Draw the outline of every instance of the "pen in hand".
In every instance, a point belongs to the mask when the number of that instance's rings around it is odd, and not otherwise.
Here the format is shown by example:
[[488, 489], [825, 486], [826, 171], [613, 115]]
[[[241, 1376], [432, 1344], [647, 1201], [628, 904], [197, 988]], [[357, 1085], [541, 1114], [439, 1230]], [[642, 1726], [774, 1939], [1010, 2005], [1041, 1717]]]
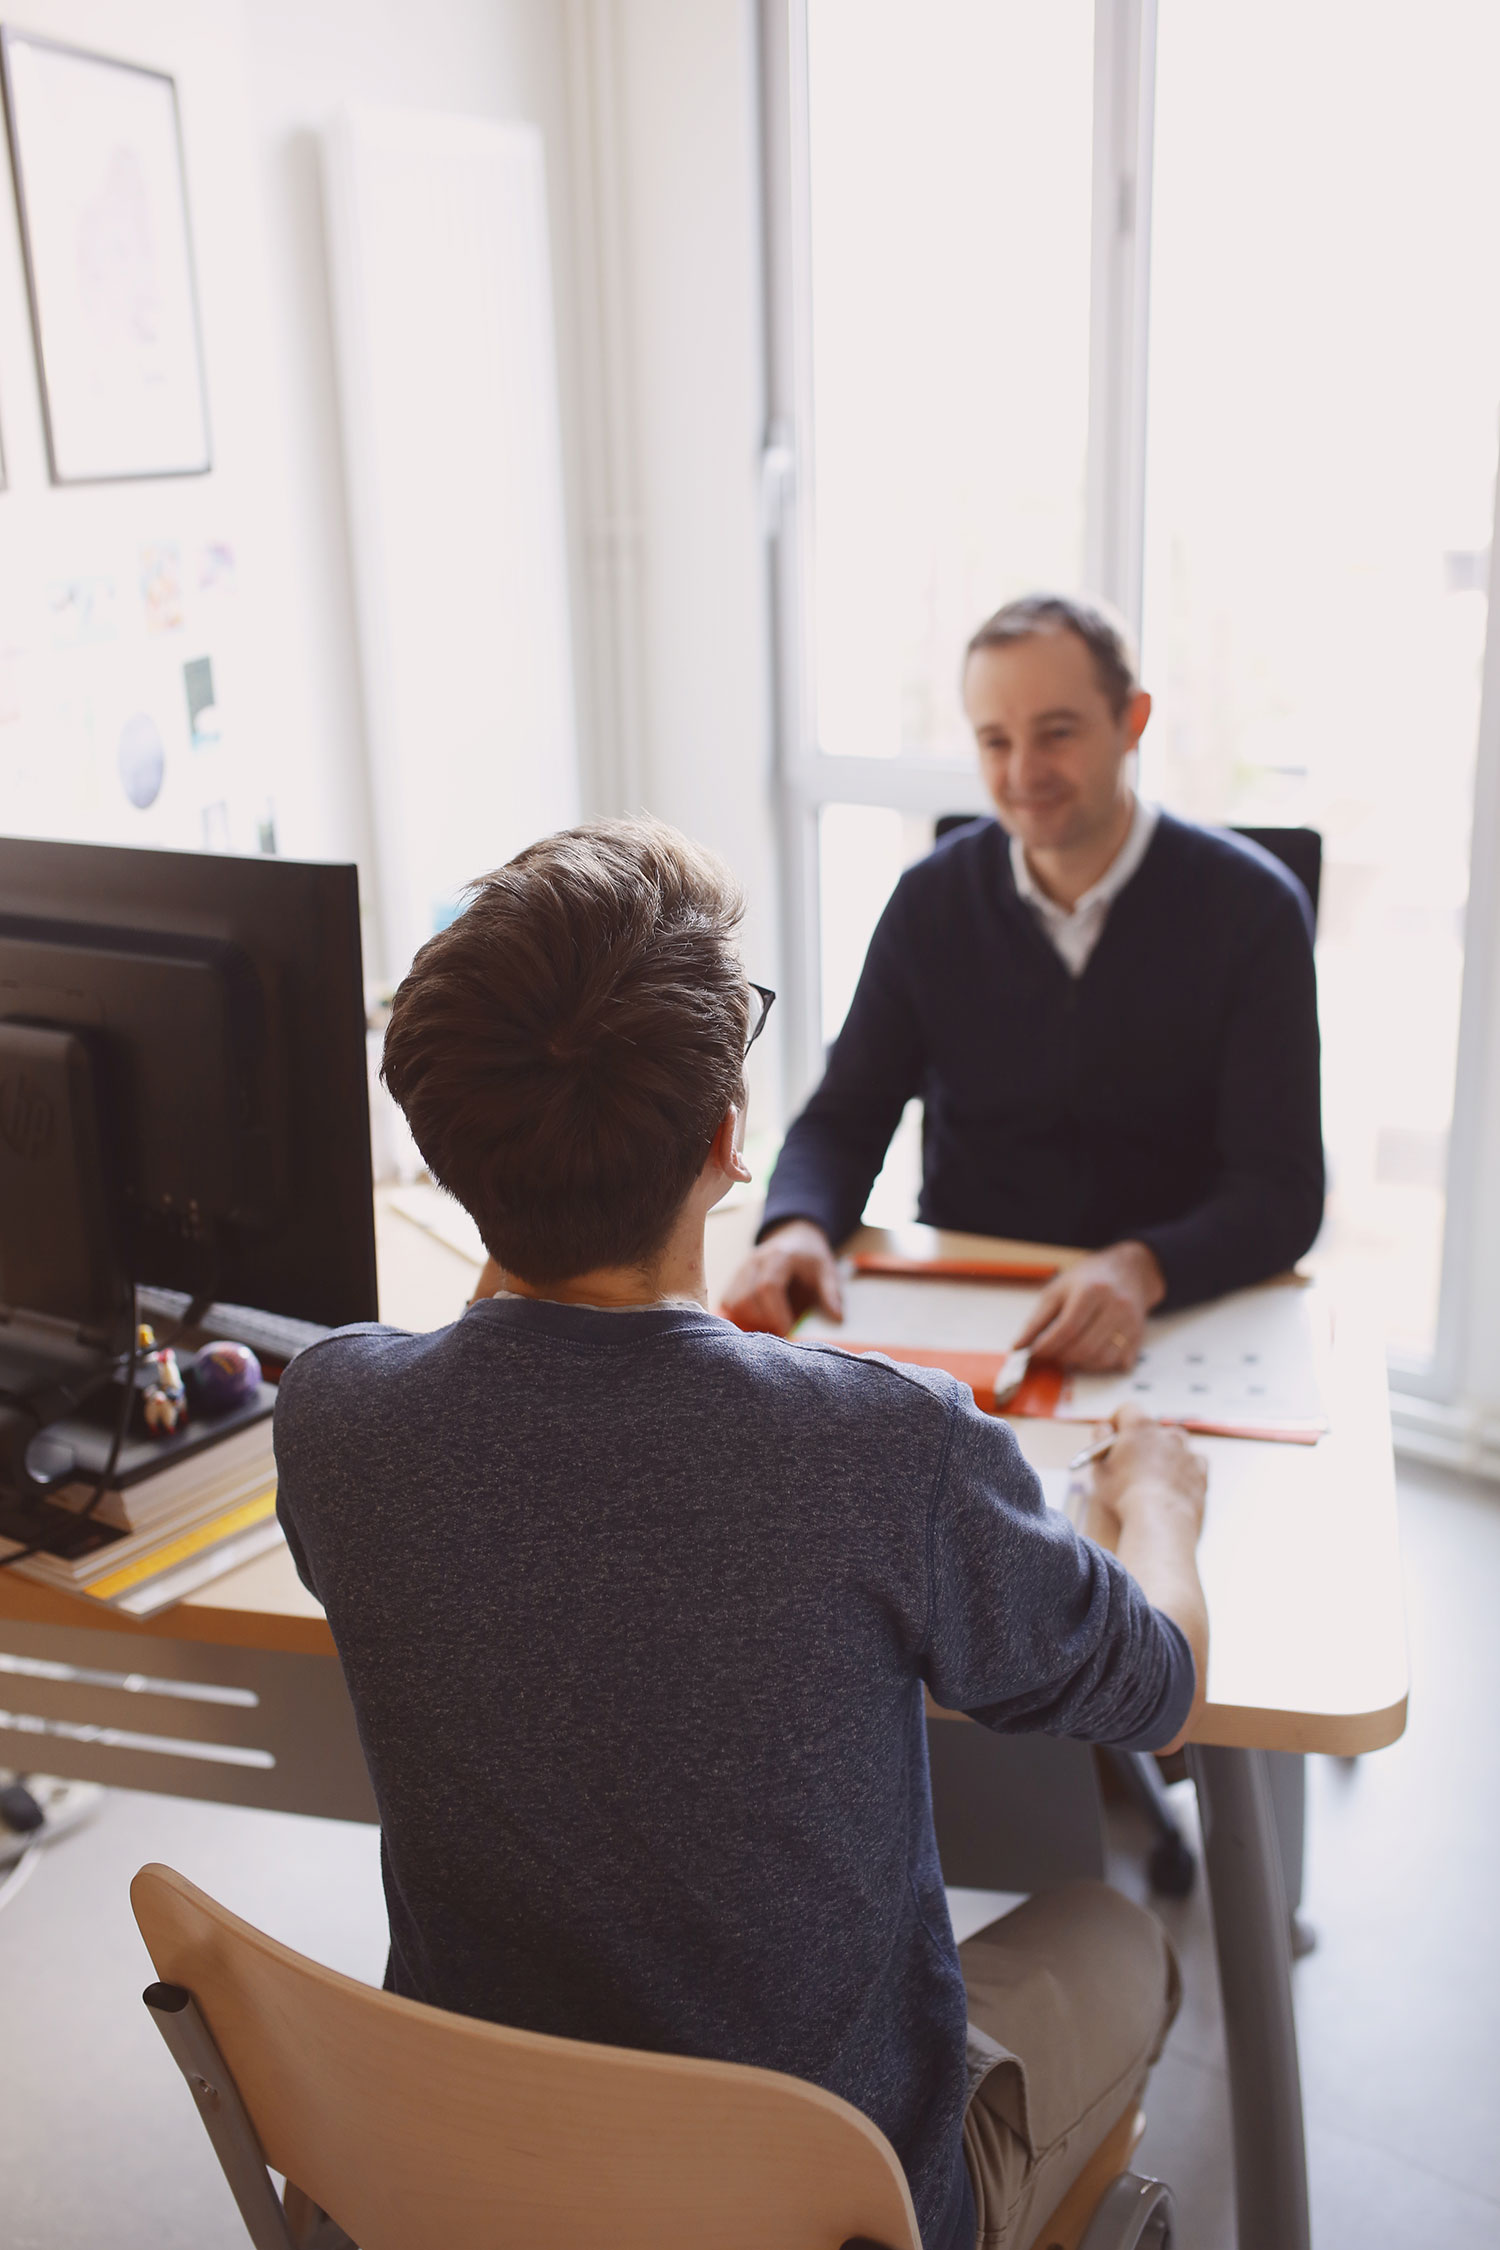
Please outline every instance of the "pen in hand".
[[1103, 1458], [1111, 1449], [1122, 1433], [1117, 1428], [1112, 1430], [1080, 1451], [1066, 1464], [1068, 1472], [1075, 1472]]

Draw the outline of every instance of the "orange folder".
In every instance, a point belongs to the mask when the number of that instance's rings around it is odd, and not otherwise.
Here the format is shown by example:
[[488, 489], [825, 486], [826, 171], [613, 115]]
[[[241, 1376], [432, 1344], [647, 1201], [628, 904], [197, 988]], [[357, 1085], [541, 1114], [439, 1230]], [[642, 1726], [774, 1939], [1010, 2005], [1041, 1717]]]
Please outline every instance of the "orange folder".
[[969, 1258], [911, 1258], [883, 1252], [856, 1253], [850, 1261], [855, 1273], [918, 1278], [979, 1280], [997, 1283], [1040, 1285], [1053, 1280], [1059, 1269], [1053, 1262], [1000, 1262]]
[[[1001, 1410], [996, 1401], [996, 1385], [1011, 1356], [1009, 1352], [971, 1351], [955, 1348], [928, 1348], [899, 1344], [839, 1340], [839, 1347], [859, 1355], [880, 1352], [894, 1361], [942, 1369], [969, 1386], [980, 1409], [991, 1414]], [[1004, 1401], [1003, 1412], [1046, 1418], [1053, 1413], [1066, 1378], [1062, 1370], [1043, 1363], [1032, 1363], [1018, 1388]]]

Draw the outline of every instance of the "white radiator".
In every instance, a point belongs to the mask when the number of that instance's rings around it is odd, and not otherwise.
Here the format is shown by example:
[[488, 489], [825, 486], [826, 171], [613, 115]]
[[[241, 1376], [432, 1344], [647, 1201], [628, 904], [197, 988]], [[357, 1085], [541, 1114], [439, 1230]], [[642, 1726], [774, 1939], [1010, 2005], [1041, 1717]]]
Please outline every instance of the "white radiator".
[[399, 977], [422, 941], [452, 917], [464, 882], [578, 815], [561, 457], [541, 136], [529, 125], [353, 108], [340, 113], [324, 136], [330, 271], [386, 972]]

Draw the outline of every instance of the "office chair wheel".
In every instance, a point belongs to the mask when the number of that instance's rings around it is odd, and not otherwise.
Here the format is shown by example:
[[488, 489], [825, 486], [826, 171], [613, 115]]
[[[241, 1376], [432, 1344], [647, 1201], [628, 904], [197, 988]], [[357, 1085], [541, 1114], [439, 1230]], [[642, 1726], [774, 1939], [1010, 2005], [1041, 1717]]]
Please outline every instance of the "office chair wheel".
[[1198, 1865], [1195, 1855], [1179, 1836], [1166, 1836], [1153, 1848], [1148, 1861], [1148, 1880], [1153, 1891], [1168, 1897], [1185, 1898], [1192, 1891]]
[[1171, 2194], [1164, 2182], [1125, 2172], [1114, 2181], [1095, 2210], [1078, 2250], [1172, 2250], [1174, 2235], [1174, 2208]]

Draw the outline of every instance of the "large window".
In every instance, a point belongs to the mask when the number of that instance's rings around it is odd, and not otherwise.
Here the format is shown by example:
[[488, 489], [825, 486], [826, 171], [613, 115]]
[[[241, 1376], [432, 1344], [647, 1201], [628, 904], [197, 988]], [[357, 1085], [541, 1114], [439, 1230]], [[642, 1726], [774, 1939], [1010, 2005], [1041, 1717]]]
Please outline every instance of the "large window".
[[1325, 841], [1319, 964], [1331, 1194], [1322, 1250], [1380, 1294], [1391, 1343], [1419, 1360], [1434, 1350], [1462, 974], [1462, 943], [1500, 400], [1500, 144], [1490, 118], [1500, 71], [1500, 11], [1465, 0], [1436, 0], [1415, 19], [1393, 8], [1260, 0], [1253, 11], [1161, 0], [1158, 29], [1147, 465], [1145, 656], [1160, 706], [1142, 760], [1148, 790], [1203, 820], [1314, 825]]
[[1076, 584], [1082, 576], [1088, 405], [1093, 0], [808, 0], [807, 23], [815, 668], [817, 746], [831, 755], [965, 757], [968, 747], [956, 690], [956, 658], [979, 614], [1038, 581]]
[[1440, 1339], [1444, 1233], [1500, 400], [1500, 147], [1488, 115], [1500, 71], [1500, 14], [1485, 0], [1435, 0], [1419, 14], [1355, 0], [1214, 5], [1179, 0], [791, 0], [764, 0], [769, 169], [787, 188], [768, 197], [777, 443], [796, 468], [778, 550], [783, 800], [792, 940], [803, 990], [794, 1078], [805, 1088], [842, 1018], [870, 929], [899, 869], [926, 848], [935, 814], [983, 806], [956, 695], [961, 649], [978, 619], [1022, 588], [1048, 584], [1104, 594], [1142, 635], [1144, 672], [1158, 702], [1141, 761], [1145, 792], [1191, 818], [1320, 829], [1326, 854], [1319, 948], [1332, 1195], [1320, 1254], [1369, 1285], [1398, 1356], [1429, 1366]]

